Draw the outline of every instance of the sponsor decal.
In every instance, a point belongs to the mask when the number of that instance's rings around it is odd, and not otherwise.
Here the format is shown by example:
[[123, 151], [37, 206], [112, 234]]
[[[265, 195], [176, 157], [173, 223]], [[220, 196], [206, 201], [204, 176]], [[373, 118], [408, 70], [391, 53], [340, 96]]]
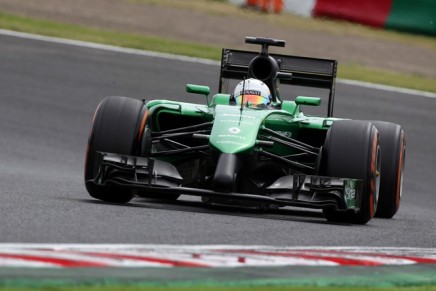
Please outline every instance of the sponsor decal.
[[245, 140], [246, 138], [247, 137], [235, 135], [221, 134], [217, 136], [220, 138], [225, 138], [234, 139]]
[[[241, 115], [239, 114], [225, 113], [221, 116], [228, 117], [237, 117], [239, 121], [239, 118], [241, 118]], [[248, 119], [256, 119], [256, 117], [248, 115], [249, 114], [246, 114], [242, 116], [243, 118]]]
[[233, 123], [233, 124], [237, 123], [238, 124], [251, 125], [255, 124], [253, 122], [247, 121], [236, 119], [220, 119], [219, 122], [222, 123]]
[[233, 134], [237, 134], [241, 132], [241, 131], [240, 129], [236, 127], [231, 127], [233, 128], [229, 128], [228, 131]]
[[215, 143], [220, 144], [230, 144], [238, 146], [240, 146], [244, 145], [244, 143], [233, 141], [218, 141]]
[[246, 90], [242, 91], [242, 89], [239, 94], [240, 95], [256, 95], [260, 96], [261, 95], [261, 91], [255, 90]]
[[42, 267], [46, 268], [115, 267], [231, 267], [258, 266], [367, 266], [429, 264], [436, 264], [436, 248], [411, 248], [347, 247], [289, 247], [255, 246], [215, 245], [111, 245], [87, 244], [83, 245], [67, 244], [0, 244], [0, 267]]
[[352, 180], [348, 180], [344, 181], [344, 196], [347, 207], [351, 208], [356, 207], [356, 201], [357, 195], [356, 191], [357, 187], [356, 181]]

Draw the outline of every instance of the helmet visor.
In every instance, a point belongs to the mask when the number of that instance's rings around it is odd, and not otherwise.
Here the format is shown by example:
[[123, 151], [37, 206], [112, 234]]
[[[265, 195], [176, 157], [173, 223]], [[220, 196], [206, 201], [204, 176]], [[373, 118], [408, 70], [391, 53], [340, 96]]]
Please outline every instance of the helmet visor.
[[251, 105], [255, 105], [254, 106], [263, 104], [265, 105], [269, 104], [270, 100], [269, 99], [259, 95], [243, 94], [245, 95], [240, 95], [236, 97], [235, 96], [236, 102], [236, 104], [240, 105], [243, 101], [245, 105], [247, 102]]

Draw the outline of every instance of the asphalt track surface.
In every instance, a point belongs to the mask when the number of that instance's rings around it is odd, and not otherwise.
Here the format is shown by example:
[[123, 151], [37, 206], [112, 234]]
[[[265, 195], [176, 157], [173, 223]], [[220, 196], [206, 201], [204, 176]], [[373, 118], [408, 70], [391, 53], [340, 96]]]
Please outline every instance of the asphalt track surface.
[[[336, 87], [335, 116], [357, 119], [384, 120], [401, 124], [407, 135], [406, 168], [403, 197], [399, 213], [392, 219], [374, 219], [364, 226], [327, 223], [320, 211], [290, 208], [275, 212], [263, 212], [209, 208], [202, 205], [197, 198], [182, 196], [179, 202], [165, 203], [138, 198], [126, 205], [114, 205], [95, 200], [88, 196], [83, 183], [83, 164], [88, 132], [94, 110], [104, 96], [117, 95], [151, 99], [165, 98], [202, 103], [204, 98], [184, 93], [185, 83], [209, 84], [216, 93], [219, 70], [218, 66], [148, 57], [4, 36], [0, 36], [0, 242], [65, 243], [130, 243], [153, 244], [219, 244], [297, 246], [341, 246], [436, 247], [436, 194], [434, 188], [436, 176], [436, 99], [340, 84]], [[306, 96], [319, 93], [306, 90]]]

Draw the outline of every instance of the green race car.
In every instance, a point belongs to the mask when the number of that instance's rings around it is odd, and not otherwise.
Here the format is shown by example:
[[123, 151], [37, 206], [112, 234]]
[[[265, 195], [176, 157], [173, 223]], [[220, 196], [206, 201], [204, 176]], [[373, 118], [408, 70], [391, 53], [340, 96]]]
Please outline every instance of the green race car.
[[[107, 202], [126, 203], [136, 195], [146, 198], [176, 200], [181, 195], [200, 196], [205, 204], [268, 209], [289, 206], [321, 209], [328, 221], [365, 224], [374, 216], [390, 218], [397, 212], [400, 204], [405, 157], [405, 134], [400, 125], [379, 121], [362, 121], [333, 118], [334, 90], [337, 62], [332, 60], [273, 54], [269, 54], [269, 46], [284, 47], [285, 41], [267, 38], [246, 37], [246, 43], [262, 45], [260, 53], [223, 48], [218, 93], [210, 98], [210, 87], [190, 84], [186, 86], [187, 92], [205, 96], [205, 105], [166, 100], [143, 101], [125, 97], [106, 97], [97, 107], [90, 133], [85, 165], [85, 183], [87, 191], [93, 197]], [[307, 116], [302, 111], [302, 106], [319, 106], [322, 98], [299, 96], [293, 100], [284, 100], [279, 91], [279, 85], [293, 85], [328, 89], [329, 94], [326, 117]], [[234, 90], [230, 86], [231, 82], [239, 82]]]

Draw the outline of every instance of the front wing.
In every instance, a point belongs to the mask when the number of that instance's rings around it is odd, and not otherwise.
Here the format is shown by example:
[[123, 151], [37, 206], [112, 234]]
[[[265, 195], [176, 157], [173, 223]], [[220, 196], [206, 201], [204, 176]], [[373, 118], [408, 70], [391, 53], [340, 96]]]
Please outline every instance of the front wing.
[[231, 192], [223, 192], [207, 189], [183, 187], [183, 180], [176, 167], [167, 162], [150, 158], [130, 156], [99, 152], [98, 171], [94, 179], [91, 179], [85, 182], [97, 187], [104, 187], [112, 185], [125, 190], [159, 195], [178, 194], [198, 196], [230, 202], [235, 200], [235, 206], [254, 203], [281, 206], [291, 206], [322, 209], [331, 208], [339, 210], [356, 212], [360, 211], [362, 196], [362, 180], [300, 174], [300, 173], [281, 177], [263, 191], [263, 195]]

